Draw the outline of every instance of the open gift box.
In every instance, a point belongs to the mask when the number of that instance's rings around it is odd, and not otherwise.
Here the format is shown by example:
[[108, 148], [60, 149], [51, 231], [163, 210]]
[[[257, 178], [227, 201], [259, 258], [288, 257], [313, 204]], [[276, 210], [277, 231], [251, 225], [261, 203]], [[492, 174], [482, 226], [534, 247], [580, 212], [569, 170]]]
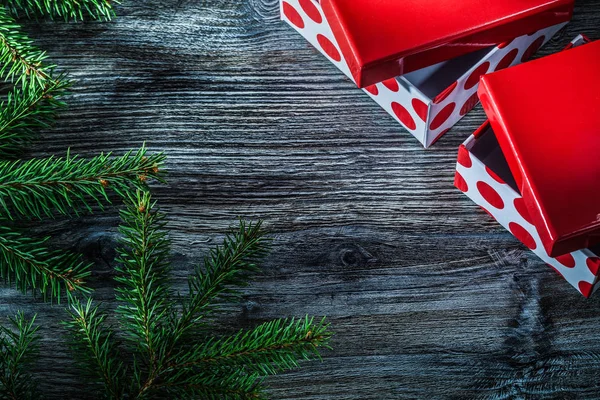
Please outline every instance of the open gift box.
[[587, 298], [599, 287], [600, 253], [600, 106], [600, 41], [585, 44], [587, 39], [580, 36], [573, 41], [568, 50], [531, 62], [482, 77], [479, 92], [483, 106], [490, 120], [483, 124], [459, 149], [455, 185], [544, 261], [551, 266]]
[[574, 0], [499, 0], [485, 5], [485, 12], [479, 12], [483, 5], [477, 0], [458, 0], [448, 5], [432, 0], [380, 0], [281, 0], [281, 18], [286, 21], [400, 123], [427, 148], [453, 126], [478, 103], [477, 91], [480, 75], [521, 63], [529, 58], [571, 19]]

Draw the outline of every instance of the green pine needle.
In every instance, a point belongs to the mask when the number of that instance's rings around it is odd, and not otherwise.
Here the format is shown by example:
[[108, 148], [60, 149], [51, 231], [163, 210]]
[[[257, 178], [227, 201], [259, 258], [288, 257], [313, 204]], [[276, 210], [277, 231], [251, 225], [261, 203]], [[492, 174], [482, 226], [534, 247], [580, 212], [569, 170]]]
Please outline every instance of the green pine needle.
[[4, 7], [0, 7], [0, 77], [4, 80], [24, 85], [28, 84], [38, 87], [43, 88], [49, 79], [54, 66], [50, 65], [46, 65], [42, 62], [46, 59], [46, 53], [33, 45], [33, 41], [26, 36], [21, 30], [21, 28], [8, 13]]
[[22, 87], [15, 87], [8, 95], [7, 100], [0, 104], [0, 157], [6, 158], [18, 155], [36, 136], [36, 130], [50, 128], [53, 124], [58, 110], [66, 105], [60, 98], [64, 96], [70, 83], [63, 75], [57, 78], [49, 80], [43, 87], [26, 82]]
[[114, 16], [113, 4], [121, 4], [116, 0], [39, 0], [35, 1], [29, 0], [1, 0], [0, 4], [4, 5], [11, 14], [16, 17], [21, 16], [32, 19], [43, 18], [47, 18], [55, 20], [74, 21], [81, 21], [85, 19], [89, 19], [105, 21], [111, 20]]
[[39, 334], [37, 333], [38, 327], [34, 326], [35, 319], [35, 315], [31, 320], [27, 320], [21, 311], [13, 318], [9, 318], [9, 327], [0, 326], [0, 397], [8, 399], [14, 399], [31, 400], [39, 398], [36, 384], [29, 371], [31, 367], [35, 362], [39, 347]]
[[90, 265], [81, 261], [78, 255], [63, 251], [56, 251], [50, 250], [47, 244], [48, 238], [36, 239], [27, 237], [5, 226], [0, 226], [0, 276], [4, 281], [15, 285], [17, 289], [25, 293], [29, 291], [40, 293], [44, 300], [60, 302], [61, 294], [65, 292], [78, 291], [87, 292], [85, 285], [85, 280], [90, 274]]
[[90, 159], [83, 159], [68, 155], [64, 158], [33, 159], [28, 161], [0, 161], [0, 216], [6, 218], [35, 218], [52, 217], [57, 214], [68, 215], [79, 215], [82, 208], [91, 213], [93, 204], [102, 208], [104, 203], [110, 203], [106, 189], [109, 188], [123, 196], [134, 187], [144, 187], [148, 178], [162, 180], [161, 168], [165, 157], [161, 154], [146, 155], [146, 149], [142, 148], [135, 153], [131, 151], [120, 157], [111, 157], [111, 154], [102, 154]]

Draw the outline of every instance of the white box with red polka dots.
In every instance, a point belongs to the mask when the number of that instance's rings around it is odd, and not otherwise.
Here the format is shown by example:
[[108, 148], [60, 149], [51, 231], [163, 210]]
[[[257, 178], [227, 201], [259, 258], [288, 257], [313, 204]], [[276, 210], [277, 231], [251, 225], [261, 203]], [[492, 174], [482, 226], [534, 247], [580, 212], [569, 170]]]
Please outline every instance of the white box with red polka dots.
[[[478, 104], [477, 89], [481, 75], [518, 64], [528, 59], [567, 23], [543, 29], [535, 33], [519, 37], [495, 47], [491, 47], [378, 83], [363, 89], [366, 93], [427, 148], [433, 144]], [[349, 67], [342, 54], [318, 0], [280, 0], [281, 18], [289, 24], [345, 74], [349, 79], [353, 80]]]
[[[589, 298], [600, 286], [599, 278], [600, 266], [600, 248], [583, 249], [554, 258], [550, 257], [543, 246], [540, 236], [528, 212], [524, 201], [518, 189], [509, 167], [490, 124], [486, 122], [459, 148], [455, 179], [455, 186], [463, 192], [474, 202], [483, 209], [528, 248], [563, 277], [583, 295]], [[580, 36], [571, 43], [570, 47], [584, 43], [586, 37]]]

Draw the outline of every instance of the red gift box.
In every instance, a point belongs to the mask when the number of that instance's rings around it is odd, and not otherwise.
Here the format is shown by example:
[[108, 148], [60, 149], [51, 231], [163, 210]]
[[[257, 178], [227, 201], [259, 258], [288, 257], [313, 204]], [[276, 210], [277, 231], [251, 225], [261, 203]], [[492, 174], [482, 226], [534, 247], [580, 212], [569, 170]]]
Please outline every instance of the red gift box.
[[[587, 297], [597, 288], [600, 263], [600, 248], [597, 243], [600, 185], [600, 76], [600, 41], [598, 41], [483, 77], [480, 92], [484, 108], [490, 119], [459, 150], [455, 185], [465, 193]], [[579, 36], [570, 47], [585, 43], [585, 37]]]
[[[558, 31], [562, 28], [570, 16], [570, 12], [558, 13], [549, 19], [546, 12], [533, 12], [529, 17], [536, 21], [526, 29], [522, 25], [511, 33], [510, 40], [499, 42], [482, 41], [467, 48], [476, 51], [434, 64], [409, 73], [384, 80], [363, 89], [366, 93], [399, 122], [426, 147], [430, 146], [453, 126], [478, 103], [477, 91], [480, 75], [499, 70], [525, 61], [529, 58]], [[328, 16], [317, 0], [281, 0], [281, 17], [303, 36], [345, 74], [354, 81], [349, 62], [332, 30]], [[436, 61], [444, 52], [437, 53], [436, 49], [429, 49], [427, 58], [421, 53], [426, 64]], [[419, 37], [424, 34], [424, 30], [421, 26], [410, 33], [411, 37]], [[371, 9], [375, 8], [379, 2], [373, 2], [363, 7]], [[507, 27], [507, 21], [498, 21], [498, 27]], [[433, 18], [423, 25], [428, 27], [436, 22]], [[544, 26], [540, 31], [530, 33], [539, 25]], [[373, 38], [374, 43], [391, 41]], [[456, 47], [451, 43], [447, 42], [444, 48]], [[436, 3], [435, 9], [445, 8]], [[556, 25], [547, 26], [557, 21], [562, 21]], [[405, 3], [396, 2], [399, 8]], [[562, 2], [562, 4], [572, 4], [572, 2]], [[549, 2], [556, 5], [561, 2]], [[427, 35], [433, 34], [428, 30]], [[522, 21], [520, 17], [515, 20]]]
[[484, 4], [479, 0], [321, 0], [322, 7], [357, 85], [362, 88], [390, 78], [420, 69], [507, 41], [519, 36], [537, 31], [546, 27], [569, 21], [573, 14], [574, 0], [503, 0], [489, 1]]

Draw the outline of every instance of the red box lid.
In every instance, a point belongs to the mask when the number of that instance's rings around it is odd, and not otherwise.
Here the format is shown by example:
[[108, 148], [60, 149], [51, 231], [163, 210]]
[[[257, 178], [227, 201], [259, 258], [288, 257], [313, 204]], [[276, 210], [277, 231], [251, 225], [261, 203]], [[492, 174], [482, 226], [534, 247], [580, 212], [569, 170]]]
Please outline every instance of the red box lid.
[[320, 0], [323, 9], [358, 86], [363, 88], [388, 79], [475, 51], [502, 43], [516, 37], [535, 32], [546, 27], [569, 21], [573, 14], [574, 0], [499, 0], [482, 2], [475, 0]]
[[600, 243], [600, 41], [591, 43], [482, 77], [479, 89], [479, 95], [519, 189], [548, 254], [555, 257]]

